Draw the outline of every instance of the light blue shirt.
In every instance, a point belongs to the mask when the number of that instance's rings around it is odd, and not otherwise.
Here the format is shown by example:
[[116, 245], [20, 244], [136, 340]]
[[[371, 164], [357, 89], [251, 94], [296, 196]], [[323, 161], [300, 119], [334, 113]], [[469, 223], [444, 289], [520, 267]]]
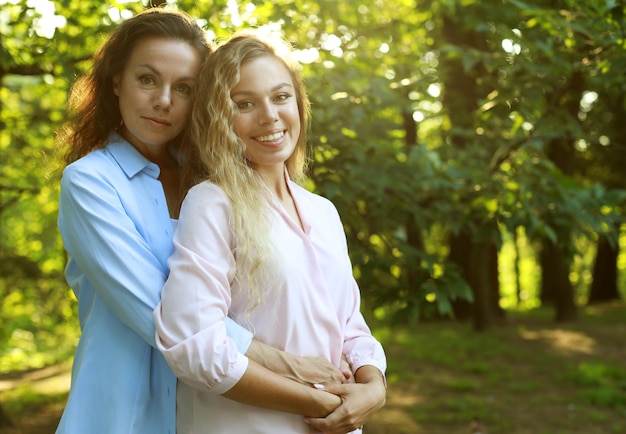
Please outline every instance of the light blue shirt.
[[[58, 434], [175, 434], [176, 379], [162, 355], [156, 348], [153, 312], [159, 301], [162, 287], [168, 275], [167, 260], [173, 251], [172, 240], [176, 222], [170, 218], [162, 185], [158, 179], [159, 167], [145, 158], [133, 146], [113, 132], [105, 148], [96, 150], [65, 168], [61, 184], [58, 224], [65, 247], [70, 257], [66, 270], [66, 277], [78, 300], [79, 319], [82, 332], [74, 358], [71, 388], [67, 404], [57, 430]], [[230, 321], [227, 334], [234, 340], [242, 353], [246, 352], [252, 339], [252, 334]]]

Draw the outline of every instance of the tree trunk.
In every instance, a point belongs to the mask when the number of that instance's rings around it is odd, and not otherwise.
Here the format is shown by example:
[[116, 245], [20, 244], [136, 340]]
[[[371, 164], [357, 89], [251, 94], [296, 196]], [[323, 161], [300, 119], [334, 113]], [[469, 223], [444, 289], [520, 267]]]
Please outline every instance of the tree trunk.
[[619, 249], [617, 245], [611, 244], [606, 237], [600, 236], [597, 246], [597, 250], [595, 262], [593, 270], [593, 278], [588, 301], [588, 304], [616, 300], [620, 299], [617, 282], [617, 261], [619, 253]]
[[[570, 267], [559, 246], [547, 240], [543, 244], [540, 259], [542, 271], [541, 298], [542, 301], [546, 300], [555, 307], [555, 320], [558, 322], [566, 322], [575, 321], [578, 317], [578, 312], [577, 307], [574, 301], [574, 290], [569, 277]], [[548, 298], [545, 294], [549, 294]]]
[[491, 299], [491, 309], [494, 315], [495, 321], [500, 324], [506, 321], [506, 312], [501, 307], [499, 303], [500, 299], [499, 270], [499, 262], [498, 255], [499, 251], [497, 245], [494, 243], [488, 243], [487, 250], [488, 248], [489, 275], [491, 294], [490, 301]]
[[[418, 127], [412, 116], [412, 112], [404, 110], [402, 113], [404, 123], [405, 135], [405, 149], [408, 155], [411, 151], [411, 148], [417, 146], [418, 138]], [[406, 229], [407, 243], [418, 251], [424, 249], [421, 229], [417, 226], [413, 213], [409, 212], [406, 217]], [[409, 294], [420, 290], [420, 280], [419, 273], [420, 263], [408, 263], [406, 271], [407, 278], [406, 280]], [[410, 299], [407, 303], [411, 304]]]
[[481, 242], [472, 244], [472, 251], [469, 259], [470, 283], [474, 296], [474, 309], [473, 322], [474, 330], [479, 331], [484, 331], [490, 328], [496, 324], [497, 311], [499, 307], [495, 308], [498, 304], [498, 298], [493, 296], [499, 292], [494, 290], [493, 286], [492, 271], [493, 266], [492, 257], [492, 243], [486, 242]]
[[[473, 305], [463, 300], [452, 302], [455, 316], [460, 319], [472, 318], [475, 330], [485, 330], [496, 323], [497, 318], [505, 316], [499, 306], [499, 289], [497, 265], [497, 247], [487, 238], [477, 241], [470, 230], [471, 225], [467, 225], [458, 235], [452, 235], [449, 240], [450, 250], [449, 259], [458, 265], [465, 280], [471, 287], [474, 297]], [[484, 97], [481, 93], [480, 84], [489, 73], [480, 61], [469, 70], [465, 67], [461, 58], [442, 56], [440, 60], [440, 76], [443, 83], [442, 97], [451, 125], [447, 139], [452, 145], [460, 150], [465, 149], [474, 144], [466, 134], [454, 132], [475, 130], [476, 111]], [[446, 43], [466, 49], [484, 52], [489, 52], [485, 36], [473, 28], [468, 28], [462, 16], [453, 11], [442, 16], [441, 38]], [[490, 221], [477, 221], [476, 227], [495, 224]], [[474, 180], [467, 180], [469, 184]]]
[[[569, 259], [564, 255], [564, 251], [569, 247], [570, 239], [569, 229], [561, 228], [559, 235], [559, 245], [548, 240], [544, 241], [542, 253], [542, 283], [541, 300], [554, 304], [556, 321], [560, 322], [575, 321], [578, 316], [574, 296], [573, 287], [569, 279]], [[553, 92], [551, 100], [570, 115], [572, 119], [576, 119], [582, 94], [585, 88], [585, 79], [580, 70], [575, 70], [568, 79], [564, 88]], [[575, 171], [575, 150], [572, 137], [563, 136], [555, 138], [548, 143], [547, 150], [548, 157], [562, 173], [572, 176]]]
[[14, 427], [14, 425], [10, 418], [8, 416], [4, 411], [2, 407], [2, 404], [0, 402], [0, 428], [7, 428]]
[[471, 288], [474, 298], [474, 302], [470, 303], [464, 300], [455, 300], [452, 304], [455, 318], [462, 320], [472, 319], [474, 330], [483, 331], [502, 321], [505, 317], [505, 313], [499, 305], [499, 290], [497, 248], [493, 243], [487, 241], [481, 242], [472, 242], [469, 234], [462, 231], [459, 235], [450, 237], [450, 253], [448, 259], [458, 265], [462, 276]]
[[[449, 241], [450, 251], [448, 259], [459, 267], [460, 272], [465, 281], [471, 286], [470, 279], [470, 274], [471, 267], [469, 262], [472, 252], [472, 245], [469, 233], [462, 232], [457, 235], [451, 235]], [[455, 318], [464, 321], [470, 319], [473, 313], [472, 303], [466, 300], [453, 300], [452, 305]]]

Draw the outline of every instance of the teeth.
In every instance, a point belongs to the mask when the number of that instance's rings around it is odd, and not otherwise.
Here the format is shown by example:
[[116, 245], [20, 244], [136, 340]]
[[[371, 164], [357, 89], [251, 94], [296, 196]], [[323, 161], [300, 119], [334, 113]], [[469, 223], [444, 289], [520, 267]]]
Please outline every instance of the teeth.
[[258, 137], [257, 140], [260, 141], [273, 141], [283, 137], [284, 133], [285, 132], [280, 132], [269, 135]]

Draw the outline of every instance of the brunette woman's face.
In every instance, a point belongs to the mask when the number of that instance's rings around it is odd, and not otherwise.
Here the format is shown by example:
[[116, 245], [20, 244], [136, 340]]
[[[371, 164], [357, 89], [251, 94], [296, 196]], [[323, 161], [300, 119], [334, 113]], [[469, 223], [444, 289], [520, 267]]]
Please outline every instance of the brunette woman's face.
[[248, 61], [241, 66], [239, 83], [231, 90], [231, 98], [238, 108], [234, 123], [235, 132], [242, 139], [246, 146], [246, 156], [256, 170], [282, 170], [285, 162], [292, 154], [296, 146], [301, 131], [299, 112], [294, 84], [290, 71], [277, 57], [266, 55]]
[[120, 131], [121, 135], [150, 160], [155, 161], [164, 150], [166, 144], [180, 134], [186, 125], [191, 109], [191, 96], [202, 59], [200, 53], [187, 43], [179, 40], [160, 37], [147, 37], [138, 41], [133, 49], [123, 70], [113, 78], [113, 89], [119, 100], [119, 106], [123, 123]]

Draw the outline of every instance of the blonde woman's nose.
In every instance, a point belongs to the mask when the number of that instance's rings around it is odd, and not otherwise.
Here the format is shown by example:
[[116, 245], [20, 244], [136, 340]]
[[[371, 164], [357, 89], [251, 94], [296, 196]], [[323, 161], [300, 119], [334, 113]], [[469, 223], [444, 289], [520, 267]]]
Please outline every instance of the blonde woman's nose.
[[275, 123], [278, 119], [278, 108], [269, 101], [260, 106], [260, 112], [259, 120], [261, 124]]

